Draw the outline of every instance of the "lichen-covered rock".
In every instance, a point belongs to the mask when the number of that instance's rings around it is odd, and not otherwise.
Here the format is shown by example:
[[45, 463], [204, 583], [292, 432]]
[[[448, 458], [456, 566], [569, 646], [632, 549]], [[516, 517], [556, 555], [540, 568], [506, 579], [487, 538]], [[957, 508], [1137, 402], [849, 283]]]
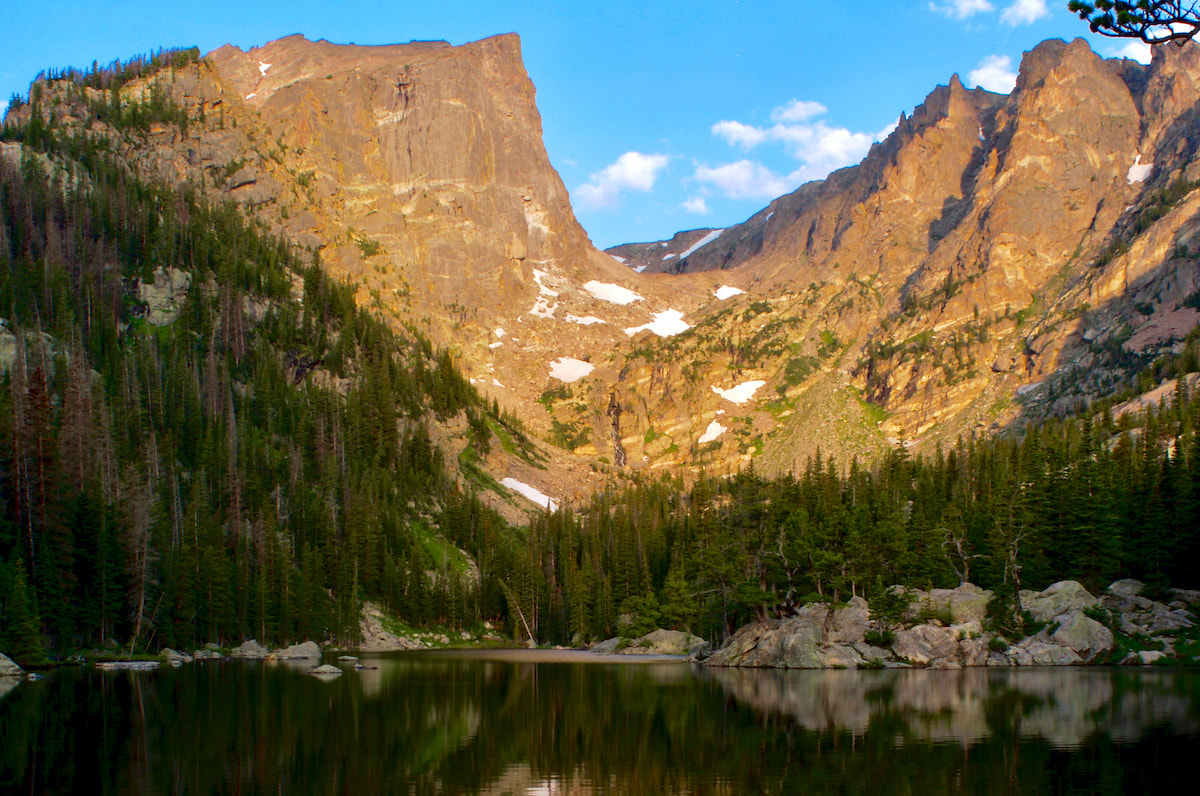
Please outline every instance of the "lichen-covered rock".
[[1097, 604], [1097, 599], [1087, 591], [1085, 587], [1076, 581], [1069, 580], [1055, 583], [1040, 592], [1022, 591], [1021, 596], [1022, 605], [1037, 621], [1050, 622], [1056, 617], [1073, 610], [1084, 610]]
[[1033, 637], [1024, 640], [1019, 644], [1009, 648], [1008, 653], [1009, 658], [1013, 665], [1024, 666], [1044, 666], [1077, 665], [1083, 663], [1083, 659], [1071, 649], [1062, 645], [1050, 642], [1038, 637]]

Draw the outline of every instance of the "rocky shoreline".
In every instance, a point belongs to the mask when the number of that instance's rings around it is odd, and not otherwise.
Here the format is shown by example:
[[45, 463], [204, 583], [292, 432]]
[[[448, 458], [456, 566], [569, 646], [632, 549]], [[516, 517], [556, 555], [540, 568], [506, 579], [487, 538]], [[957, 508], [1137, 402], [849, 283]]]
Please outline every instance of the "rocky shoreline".
[[891, 621], [878, 618], [864, 599], [857, 596], [844, 605], [812, 604], [802, 607], [794, 616], [746, 625], [703, 661], [707, 666], [774, 668], [909, 668], [958, 669], [968, 667], [1056, 666], [1098, 664], [1147, 665], [1191, 662], [1195, 656], [1192, 636], [1200, 592], [1175, 590], [1169, 603], [1155, 601], [1143, 595], [1144, 585], [1132, 579], [1114, 582], [1099, 599], [1074, 580], [1055, 583], [1041, 592], [1021, 591], [1021, 604], [1032, 621], [1031, 633], [1018, 640], [984, 628], [993, 594], [968, 583], [954, 589], [921, 590], [897, 588], [892, 594], [903, 598], [908, 607]]

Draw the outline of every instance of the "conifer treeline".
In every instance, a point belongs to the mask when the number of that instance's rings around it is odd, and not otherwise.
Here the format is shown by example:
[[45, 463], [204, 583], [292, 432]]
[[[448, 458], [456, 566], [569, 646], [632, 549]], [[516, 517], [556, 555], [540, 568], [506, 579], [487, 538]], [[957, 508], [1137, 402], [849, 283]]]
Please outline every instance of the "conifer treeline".
[[[670, 479], [600, 496], [585, 509], [542, 516], [530, 530], [534, 543], [514, 577], [520, 603], [543, 639], [604, 638], [616, 633], [620, 614], [633, 616], [632, 637], [657, 625], [684, 628], [718, 641], [749, 620], [781, 615], [805, 601], [880, 597], [889, 586], [954, 587], [964, 579], [995, 590], [1011, 602], [1015, 589], [1040, 589], [1059, 579], [1077, 579], [1095, 593], [1120, 577], [1139, 577], [1152, 587], [1200, 587], [1200, 396], [1180, 387], [1172, 397], [1144, 412], [1112, 417], [1110, 400], [1077, 417], [1032, 426], [1020, 437], [965, 440], [948, 452], [914, 458], [897, 449], [873, 470], [816, 458], [801, 476], [767, 480], [750, 470], [727, 479], [703, 478], [686, 494]], [[1195, 332], [1184, 354], [1158, 366], [1158, 377], [1197, 370]]]
[[[353, 289], [330, 280], [313, 257], [309, 263], [228, 206], [211, 206], [188, 190], [148, 185], [132, 177], [101, 139], [68, 131], [35, 112], [23, 126], [10, 121], [3, 138], [26, 143], [19, 164], [0, 158], [0, 335], [13, 356], [0, 381], [0, 648], [37, 650], [39, 636], [60, 652], [113, 639], [152, 646], [186, 646], [253, 636], [272, 642], [357, 635], [360, 600], [376, 599], [412, 623], [464, 623], [505, 612], [496, 572], [512, 553], [503, 521], [453, 484], [426, 422], [465, 413], [476, 450], [486, 451], [490, 425], [504, 424], [454, 367], [451, 358], [414, 332], [403, 339], [356, 305]], [[152, 325], [136, 288], [172, 273], [189, 284], [174, 321]], [[481, 562], [483, 590], [440, 540], [439, 530]], [[126, 112], [113, 117], [137, 125], [145, 114]]]

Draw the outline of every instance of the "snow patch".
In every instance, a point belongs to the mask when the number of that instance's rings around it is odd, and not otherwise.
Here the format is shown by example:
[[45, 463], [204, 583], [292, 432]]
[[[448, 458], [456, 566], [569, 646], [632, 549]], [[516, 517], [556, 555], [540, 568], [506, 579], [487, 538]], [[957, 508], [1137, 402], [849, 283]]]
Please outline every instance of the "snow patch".
[[499, 382], [498, 380], [493, 377], [492, 381], [492, 385], [499, 388], [504, 388], [504, 385]]
[[632, 269], [636, 273], [642, 273], [646, 270], [647, 266], [643, 264], [642, 266], [638, 266]]
[[549, 497], [536, 488], [511, 477], [504, 477], [500, 483], [507, 488], [525, 497], [536, 504], [553, 512], [557, 511], [559, 503], [556, 499]]
[[666, 248], [670, 245], [669, 244], [668, 242], [662, 242], [659, 244], [660, 248]]
[[272, 64], [267, 63], [263, 62], [258, 62], [259, 71], [261, 76], [265, 76], [268, 70], [271, 68]]
[[723, 398], [735, 404], [741, 404], [745, 403], [751, 399], [758, 389], [765, 385], [765, 380], [752, 380], [740, 384], [730, 389], [722, 389], [714, 385], [711, 389]]
[[1129, 184], [1139, 183], [1145, 181], [1152, 171], [1154, 166], [1153, 162], [1145, 164], [1141, 164], [1141, 158], [1140, 153], [1136, 156], [1134, 164], [1129, 169], [1127, 173], [1127, 180]]
[[503, 342], [499, 341], [489, 344], [489, 349], [494, 349], [503, 346]]
[[550, 369], [550, 377], [568, 383], [574, 382], [590, 374], [594, 368], [593, 364], [585, 361], [569, 357], [562, 357], [549, 363]]
[[727, 428], [714, 419], [708, 426], [703, 434], [698, 440], [698, 444], [704, 444], [718, 439], [727, 429]]
[[656, 313], [652, 322], [640, 326], [623, 329], [627, 335], [632, 336], [644, 330], [648, 330], [661, 337], [667, 337], [679, 334], [691, 328], [683, 319], [683, 313], [672, 308], [662, 312]]
[[725, 285], [723, 285], [715, 291], [714, 294], [716, 298], [723, 301], [733, 297], [745, 293], [745, 291], [736, 287]]
[[250, 93], [245, 96], [245, 100], [249, 100], [255, 97], [256, 97], [256, 92], [251, 92], [253, 93]]
[[707, 234], [688, 249], [680, 255], [680, 259], [685, 259], [691, 254], [715, 240], [723, 233], [724, 229], [717, 229]]
[[529, 313], [535, 317], [553, 318], [558, 303], [551, 304], [548, 297], [557, 297], [559, 292], [550, 288], [542, 281], [550, 275], [543, 271], [534, 268], [532, 273], [535, 281], [539, 288], [539, 295]]
[[626, 258], [614, 255], [610, 255], [613, 259], [619, 263], [623, 264], [626, 262]]
[[628, 289], [615, 284], [598, 282], [593, 280], [584, 284], [583, 288], [597, 298], [617, 305], [627, 305], [643, 299], [640, 295]]
[[669, 253], [664, 255], [661, 259], [664, 261], [674, 258], [677, 256], [675, 253]]
[[506, 332], [501, 326], [492, 331], [498, 338], [503, 338]]
[[597, 324], [603, 324], [607, 322], [602, 319], [594, 316], [588, 316], [582, 317], [571, 314], [567, 314], [565, 321], [570, 322], [585, 326]]

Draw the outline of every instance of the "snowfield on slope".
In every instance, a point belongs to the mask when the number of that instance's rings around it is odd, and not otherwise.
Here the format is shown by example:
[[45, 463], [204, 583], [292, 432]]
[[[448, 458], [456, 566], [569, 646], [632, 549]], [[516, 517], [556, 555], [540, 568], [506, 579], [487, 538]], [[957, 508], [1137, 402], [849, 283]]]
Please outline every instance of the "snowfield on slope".
[[574, 382], [590, 374], [594, 368], [593, 364], [585, 361], [569, 357], [561, 357], [549, 363], [550, 369], [550, 377], [568, 383]]
[[624, 306], [643, 299], [642, 296], [633, 291], [618, 285], [610, 283], [603, 283], [593, 280], [584, 284], [583, 288], [596, 298], [611, 303]]
[[683, 312], [672, 309], [654, 314], [654, 320], [644, 325], [623, 329], [631, 337], [644, 330], [648, 330], [661, 337], [667, 337], [679, 334], [691, 328], [683, 319]]
[[559, 501], [550, 497], [536, 488], [511, 477], [505, 477], [499, 482], [505, 487], [525, 497], [534, 503], [553, 512], [558, 510]]
[[759, 388], [765, 385], [765, 380], [752, 380], [737, 385], [729, 389], [723, 389], [713, 385], [711, 389], [715, 393], [735, 404], [744, 404], [752, 398]]

